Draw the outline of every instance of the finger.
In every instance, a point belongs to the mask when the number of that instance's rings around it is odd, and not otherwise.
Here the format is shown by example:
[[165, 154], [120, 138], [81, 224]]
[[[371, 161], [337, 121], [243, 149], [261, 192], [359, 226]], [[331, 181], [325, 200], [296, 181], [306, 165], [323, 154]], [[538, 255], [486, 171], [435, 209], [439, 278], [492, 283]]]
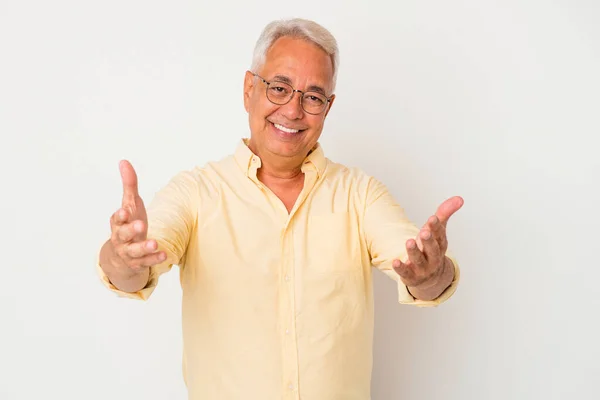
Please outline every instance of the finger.
[[112, 215], [110, 220], [111, 224], [111, 228], [115, 228], [124, 224], [128, 222], [129, 214], [125, 209], [121, 208], [118, 210]]
[[134, 263], [138, 268], [151, 267], [160, 264], [166, 260], [166, 253], [163, 251], [159, 251], [143, 257], [135, 259]]
[[397, 274], [398, 273], [405, 283], [411, 283], [414, 278], [414, 273], [410, 266], [408, 262], [406, 263], [405, 263], [398, 259], [395, 259], [392, 264], [392, 265]]
[[[424, 254], [418, 247], [415, 240], [411, 239], [406, 242], [406, 247], [410, 263], [414, 265], [414, 268], [419, 269], [424, 269], [427, 263], [427, 261]], [[421, 241], [424, 242], [424, 240]]]
[[430, 217], [424, 227], [424, 229], [429, 229], [434, 239], [437, 243], [440, 249], [445, 251], [447, 245], [446, 230], [446, 226], [440, 222], [438, 217], [434, 215]]
[[155, 240], [147, 240], [140, 242], [136, 242], [126, 245], [124, 252], [125, 255], [132, 259], [141, 258], [149, 255], [153, 253], [157, 250], [157, 244]]
[[464, 200], [459, 196], [455, 196], [448, 199], [441, 204], [438, 208], [435, 214], [443, 225], [445, 226], [449, 218], [464, 205]]
[[119, 167], [123, 186], [123, 199], [132, 199], [138, 196], [138, 182], [137, 175], [132, 165], [127, 160], [123, 160], [119, 163]]
[[141, 220], [136, 220], [132, 222], [134, 231], [134, 236], [132, 240], [135, 242], [140, 242], [146, 240], [147, 236], [148, 226]]
[[135, 235], [135, 231], [134, 227], [132, 223], [127, 223], [116, 228], [113, 234], [113, 237], [116, 243], [119, 244], [127, 243], [132, 241]]
[[117, 242], [122, 243], [127, 243], [133, 241], [139, 241], [144, 239], [145, 227], [142, 221], [137, 220], [120, 226], [116, 229], [115, 236]]
[[440, 249], [438, 243], [430, 231], [426, 230], [423, 230], [419, 233], [423, 243], [423, 253], [429, 265], [438, 265], [441, 260], [440, 253]]

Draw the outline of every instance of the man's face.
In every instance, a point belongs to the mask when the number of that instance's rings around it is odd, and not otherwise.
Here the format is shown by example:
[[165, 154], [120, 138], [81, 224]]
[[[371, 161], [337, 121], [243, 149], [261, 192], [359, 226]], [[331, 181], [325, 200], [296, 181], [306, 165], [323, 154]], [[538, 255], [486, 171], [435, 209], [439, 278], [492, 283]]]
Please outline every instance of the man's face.
[[[330, 109], [333, 99], [321, 114], [313, 115], [305, 112], [301, 106], [301, 93], [295, 93], [291, 101], [284, 105], [273, 104], [266, 96], [267, 84], [247, 71], [244, 84], [244, 106], [249, 115], [249, 121], [251, 133], [250, 147], [262, 157], [267, 156], [267, 152], [269, 157], [296, 158], [300, 162], [314, 146], [320, 137], [326, 116]], [[268, 52], [264, 64], [260, 70], [255, 72], [267, 81], [282, 80], [286, 81], [295, 89], [303, 91], [321, 91], [327, 96], [331, 95], [333, 80], [333, 66], [330, 56], [317, 46], [301, 39], [282, 37], [275, 42]]]

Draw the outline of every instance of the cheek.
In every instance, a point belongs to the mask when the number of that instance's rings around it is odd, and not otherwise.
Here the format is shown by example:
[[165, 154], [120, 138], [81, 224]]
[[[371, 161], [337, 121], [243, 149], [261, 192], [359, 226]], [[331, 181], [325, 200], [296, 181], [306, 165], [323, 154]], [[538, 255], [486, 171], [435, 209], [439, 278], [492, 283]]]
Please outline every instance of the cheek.
[[277, 107], [273, 107], [272, 103], [266, 104], [260, 101], [257, 101], [250, 105], [250, 121], [251, 129], [256, 133], [262, 132], [263, 130], [267, 128], [269, 123], [266, 119], [270, 116], [276, 113]]
[[311, 116], [308, 120], [309, 125], [312, 131], [316, 133], [321, 131], [323, 127], [324, 120], [322, 118], [318, 117], [313, 117]]
[[278, 107], [269, 102], [268, 103], [260, 102], [256, 102], [254, 110], [254, 120], [264, 120], [271, 115], [276, 114]]

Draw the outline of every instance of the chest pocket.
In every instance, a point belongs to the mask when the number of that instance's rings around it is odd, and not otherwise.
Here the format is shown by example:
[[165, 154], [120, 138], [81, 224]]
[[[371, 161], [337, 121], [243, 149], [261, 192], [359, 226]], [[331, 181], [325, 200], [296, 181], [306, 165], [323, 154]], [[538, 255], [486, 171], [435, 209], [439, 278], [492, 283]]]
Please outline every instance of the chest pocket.
[[345, 211], [311, 216], [307, 220], [307, 242], [305, 251], [306, 261], [305, 269], [312, 274], [344, 273], [355, 272], [360, 266], [360, 249], [359, 234], [356, 221], [354, 221], [351, 213]]
[[258, 210], [250, 210], [246, 212], [242, 210], [233, 210], [228, 218], [220, 217], [211, 219], [205, 222], [198, 234], [198, 242], [200, 265], [201, 272], [207, 277], [220, 281], [223, 277], [236, 280], [249, 282], [255, 279], [274, 279], [278, 270], [278, 261], [280, 257], [280, 227], [266, 215]]

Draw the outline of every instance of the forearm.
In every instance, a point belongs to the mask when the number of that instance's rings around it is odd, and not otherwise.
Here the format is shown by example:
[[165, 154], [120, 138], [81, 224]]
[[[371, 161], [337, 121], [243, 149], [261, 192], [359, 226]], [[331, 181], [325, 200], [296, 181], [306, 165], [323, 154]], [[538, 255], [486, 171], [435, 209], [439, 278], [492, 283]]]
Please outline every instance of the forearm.
[[109, 240], [102, 246], [99, 258], [100, 266], [107, 276], [112, 284], [120, 290], [132, 293], [142, 289], [147, 285], [149, 278], [149, 268], [145, 268], [138, 272], [132, 270], [128, 268], [119, 268], [116, 262], [117, 258], [114, 251], [114, 247]]
[[433, 300], [440, 296], [450, 285], [454, 279], [455, 269], [453, 262], [447, 257], [445, 257], [444, 265], [440, 273], [429, 280], [415, 287], [408, 287], [409, 292], [416, 298], [421, 300], [428, 301]]

